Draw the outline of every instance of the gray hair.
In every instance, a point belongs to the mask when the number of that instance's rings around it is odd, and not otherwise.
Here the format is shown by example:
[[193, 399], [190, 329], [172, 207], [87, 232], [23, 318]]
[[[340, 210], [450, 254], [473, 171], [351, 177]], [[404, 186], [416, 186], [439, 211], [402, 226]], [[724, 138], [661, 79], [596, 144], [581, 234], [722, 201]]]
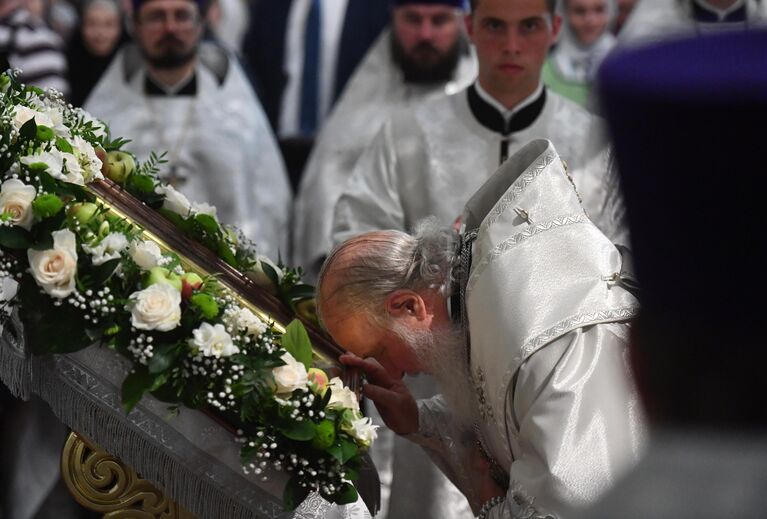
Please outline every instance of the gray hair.
[[[387, 296], [397, 290], [408, 289], [416, 291], [435, 290], [445, 296], [450, 295], [453, 279], [453, 269], [457, 261], [459, 240], [457, 233], [440, 225], [435, 217], [418, 222], [412, 235], [399, 231], [375, 231], [355, 237], [335, 248], [321, 269], [318, 285], [318, 293], [326, 296], [323, 300], [335, 299], [341, 307], [363, 311], [375, 322], [384, 323], [388, 320], [384, 309], [384, 302]], [[329, 272], [337, 277], [331, 294], [322, 294]], [[322, 304], [317, 306], [321, 318]]]

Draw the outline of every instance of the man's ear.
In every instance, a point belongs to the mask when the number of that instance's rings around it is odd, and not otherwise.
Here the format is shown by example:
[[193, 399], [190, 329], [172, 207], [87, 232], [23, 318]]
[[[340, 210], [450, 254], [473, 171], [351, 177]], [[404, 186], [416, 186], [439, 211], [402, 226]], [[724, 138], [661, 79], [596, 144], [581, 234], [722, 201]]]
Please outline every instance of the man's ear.
[[418, 320], [425, 320], [428, 316], [426, 305], [422, 297], [415, 291], [402, 289], [395, 291], [386, 298], [385, 304], [387, 313], [394, 318], [414, 318]]

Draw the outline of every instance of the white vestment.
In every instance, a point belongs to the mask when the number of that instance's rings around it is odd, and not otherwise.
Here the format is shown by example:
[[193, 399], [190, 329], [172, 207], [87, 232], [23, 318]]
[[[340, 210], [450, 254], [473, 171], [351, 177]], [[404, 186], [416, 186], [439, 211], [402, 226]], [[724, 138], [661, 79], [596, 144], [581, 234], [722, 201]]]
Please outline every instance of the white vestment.
[[[460, 215], [462, 208], [469, 198], [499, 166], [502, 161], [534, 139], [547, 138], [553, 142], [571, 169], [579, 168], [604, 145], [600, 121], [578, 105], [554, 93], [544, 90], [545, 101], [540, 112], [530, 125], [506, 136], [481, 124], [470, 106], [470, 88], [456, 94], [431, 99], [405, 111], [399, 111], [386, 122], [364, 155], [360, 159], [335, 209], [333, 237], [336, 244], [366, 231], [385, 229], [409, 230], [423, 217], [436, 216], [444, 225], [451, 225]], [[601, 202], [587, 202], [588, 207], [601, 207]], [[580, 192], [584, 199], [589, 200], [589, 192]], [[502, 153], [505, 140], [508, 144], [507, 154]], [[482, 110], [491, 110], [488, 103]]]
[[[151, 151], [168, 152], [169, 163], [161, 167], [161, 174], [168, 174], [171, 166], [175, 166], [174, 176], [182, 178], [177, 188], [194, 202], [206, 202], [216, 206], [219, 221], [240, 228], [257, 246], [260, 253], [276, 258], [279, 251], [286, 252], [291, 201], [290, 188], [276, 142], [257, 98], [236, 60], [203, 44], [195, 71], [197, 86], [196, 95], [149, 96], [144, 93], [145, 71], [142, 66], [130, 66], [133, 59], [130, 49], [120, 51], [85, 103], [85, 109], [109, 125], [113, 135], [132, 140], [124, 147], [142, 160], [147, 159]], [[216, 69], [207, 65], [215, 63]]]
[[747, 23], [736, 22], [702, 23], [695, 21], [691, 13], [691, 0], [641, 0], [637, 4], [618, 36], [618, 42], [620, 46], [632, 44], [638, 44], [656, 42], [676, 37], [704, 34], [724, 30], [733, 30], [763, 26], [767, 23], [767, 2], [760, 0], [739, 0], [732, 8], [745, 4], [747, 15]]
[[[488, 516], [495, 519], [566, 517], [575, 509], [594, 502], [624, 474], [639, 457], [645, 433], [643, 416], [628, 364], [628, 320], [638, 312], [638, 301], [621, 285], [622, 259], [618, 251], [587, 217], [551, 142], [536, 140], [509, 161], [468, 204], [462, 220], [477, 236], [471, 250], [471, 265], [465, 288], [465, 313], [470, 339], [469, 365], [478, 411], [478, 440], [511, 480], [505, 501], [493, 508]], [[410, 438], [424, 446], [478, 508], [474, 480], [455, 455], [463, 441], [450, 429], [450, 408], [441, 397], [419, 403], [420, 432]]]
[[472, 55], [462, 56], [452, 81], [425, 86], [406, 83], [401, 71], [392, 58], [391, 47], [391, 33], [387, 29], [379, 38], [356, 71], [318, 137], [303, 176], [296, 201], [293, 228], [293, 262], [304, 267], [310, 281], [315, 280], [323, 261], [333, 247], [331, 234], [334, 208], [355, 165], [386, 119], [395, 109], [415, 106], [431, 95], [456, 92], [468, 85], [476, 76], [476, 65]]

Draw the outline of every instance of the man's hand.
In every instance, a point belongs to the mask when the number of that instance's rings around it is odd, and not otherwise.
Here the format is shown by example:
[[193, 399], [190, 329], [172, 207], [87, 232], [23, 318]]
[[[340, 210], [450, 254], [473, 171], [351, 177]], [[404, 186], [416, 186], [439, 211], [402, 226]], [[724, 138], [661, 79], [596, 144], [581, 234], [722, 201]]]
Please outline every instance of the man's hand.
[[349, 366], [357, 367], [365, 372], [368, 382], [363, 388], [364, 395], [374, 402], [379, 413], [388, 427], [396, 433], [401, 435], [415, 433], [419, 430], [418, 409], [415, 400], [401, 379], [392, 378], [385, 369], [374, 359], [362, 359], [348, 352], [340, 357], [341, 362]]

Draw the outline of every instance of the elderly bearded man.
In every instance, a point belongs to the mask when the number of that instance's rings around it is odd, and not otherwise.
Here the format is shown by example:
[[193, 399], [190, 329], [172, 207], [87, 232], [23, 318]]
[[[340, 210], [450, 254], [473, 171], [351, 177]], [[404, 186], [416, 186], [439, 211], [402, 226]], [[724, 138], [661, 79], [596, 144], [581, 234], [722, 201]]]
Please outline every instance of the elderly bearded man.
[[[364, 389], [392, 430], [421, 445], [462, 491], [481, 518], [566, 517], [571, 510], [595, 501], [637, 459], [643, 436], [643, 422], [626, 355], [629, 321], [638, 309], [636, 300], [626, 288], [621, 256], [585, 214], [559, 156], [548, 141], [538, 140], [525, 147], [500, 169], [469, 202], [464, 213], [460, 268], [456, 268], [456, 235], [427, 222], [413, 236], [397, 231], [376, 231], [353, 238], [336, 249], [323, 267], [319, 287], [319, 302], [324, 324], [336, 340], [354, 354], [341, 357], [347, 364], [364, 369], [370, 382]], [[401, 380], [404, 373], [431, 372], [441, 383], [443, 395], [416, 403]], [[459, 315], [463, 325], [452, 324]]]

